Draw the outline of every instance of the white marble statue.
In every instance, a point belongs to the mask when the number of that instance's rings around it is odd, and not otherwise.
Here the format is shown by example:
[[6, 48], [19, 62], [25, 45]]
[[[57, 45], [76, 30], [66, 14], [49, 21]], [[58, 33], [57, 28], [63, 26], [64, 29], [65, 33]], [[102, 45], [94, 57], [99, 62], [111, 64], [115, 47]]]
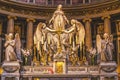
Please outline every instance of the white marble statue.
[[13, 34], [12, 33], [8, 33], [10, 34], [6, 35], [6, 41], [4, 45], [5, 47], [5, 61], [17, 61], [17, 57], [14, 50], [15, 46], [15, 40], [13, 38]]
[[96, 41], [97, 39], [97, 52], [100, 53], [101, 59], [101, 61], [112, 61], [113, 59], [113, 52], [114, 50], [113, 39], [112, 35], [108, 35], [106, 32], [103, 36], [103, 39], [101, 39], [100, 35], [97, 35], [96, 39], [97, 37]]

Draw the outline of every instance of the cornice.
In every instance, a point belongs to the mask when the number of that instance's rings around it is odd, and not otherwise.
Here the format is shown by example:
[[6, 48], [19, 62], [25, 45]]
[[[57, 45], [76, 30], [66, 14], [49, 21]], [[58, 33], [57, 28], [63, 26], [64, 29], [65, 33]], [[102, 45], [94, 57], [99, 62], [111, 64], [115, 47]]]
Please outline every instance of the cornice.
[[[74, 6], [63, 6], [63, 9], [67, 17], [68, 16], [70, 18], [82, 19], [86, 17], [86, 16], [90, 18], [99, 17], [100, 17], [104, 14], [108, 14], [110, 15], [118, 13], [120, 13], [120, 1], [118, 0], [110, 0], [106, 2], [104, 2], [91, 4], [87, 4]], [[36, 19], [49, 19], [51, 15], [52, 15], [56, 8], [56, 6], [42, 6], [30, 4], [23, 3], [19, 3], [14, 1], [6, 0], [0, 0], [0, 13], [8, 15], [10, 14], [15, 16], [28, 18], [30, 17]]]

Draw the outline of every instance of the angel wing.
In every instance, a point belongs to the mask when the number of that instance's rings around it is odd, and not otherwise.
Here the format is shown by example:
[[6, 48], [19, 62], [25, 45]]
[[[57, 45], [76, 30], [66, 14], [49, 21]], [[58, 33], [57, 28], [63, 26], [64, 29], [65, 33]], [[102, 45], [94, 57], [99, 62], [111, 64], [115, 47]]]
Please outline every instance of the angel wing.
[[7, 42], [9, 38], [9, 37], [6, 33], [5, 36], [6, 43], [5, 41], [4, 47], [5, 47], [9, 44]]
[[82, 42], [84, 44], [85, 35], [85, 31], [84, 27], [82, 23], [76, 20], [76, 25], [79, 37], [79, 41], [81, 45]]
[[37, 50], [40, 50], [40, 42], [42, 42], [42, 38], [44, 35], [43, 36], [44, 31], [43, 33], [43, 28], [47, 27], [46, 26], [44, 23], [40, 22], [37, 26], [37, 28], [34, 34], [34, 45], [36, 45]]
[[96, 39], [96, 45], [98, 53], [102, 52], [101, 51], [101, 42], [102, 40], [99, 34], [98, 36], [97, 34]]
[[17, 58], [21, 61], [22, 61], [21, 56], [21, 42], [20, 37], [18, 33], [15, 34], [15, 40], [14, 38], [15, 42], [15, 51], [17, 55]]
[[9, 37], [6, 33], [5, 36], [5, 40], [7, 41]]
[[40, 22], [37, 26], [36, 30], [34, 34], [34, 44], [37, 44], [37, 42], [39, 39], [40, 41], [42, 36], [41, 35], [41, 31], [42, 23]]
[[16, 33], [15, 36], [15, 48], [18, 50], [22, 49], [21, 48], [21, 42], [20, 38], [19, 33]]
[[110, 38], [110, 42], [113, 42], [113, 35], [110, 35], [109, 40]]

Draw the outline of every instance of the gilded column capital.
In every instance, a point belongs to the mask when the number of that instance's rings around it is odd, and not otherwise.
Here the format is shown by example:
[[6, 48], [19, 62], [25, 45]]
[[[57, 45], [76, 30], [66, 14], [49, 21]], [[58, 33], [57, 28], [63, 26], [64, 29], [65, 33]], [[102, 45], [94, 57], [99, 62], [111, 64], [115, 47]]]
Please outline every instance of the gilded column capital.
[[7, 16], [8, 19], [12, 19], [16, 20], [18, 18], [15, 16], [9, 16], [11, 15]]
[[93, 20], [90, 18], [85, 18], [84, 17], [83, 22], [88, 22], [86, 21], [90, 22]]
[[111, 18], [110, 15], [104, 15], [106, 16], [102, 16], [102, 20], [104, 20], [106, 18], [110, 19]]
[[35, 22], [36, 20], [32, 18], [27, 18], [26, 21], [29, 22], [30, 21]]

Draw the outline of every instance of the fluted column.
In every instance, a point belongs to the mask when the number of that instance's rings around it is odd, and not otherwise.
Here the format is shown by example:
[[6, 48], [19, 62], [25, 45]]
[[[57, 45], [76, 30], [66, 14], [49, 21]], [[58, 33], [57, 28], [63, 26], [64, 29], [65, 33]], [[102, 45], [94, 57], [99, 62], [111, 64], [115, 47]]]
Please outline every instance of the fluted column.
[[85, 37], [85, 43], [89, 50], [92, 46], [92, 41], [91, 28], [91, 19], [87, 18], [85, 18], [86, 19], [83, 19], [84, 24], [85, 22], [85, 34], [86, 32]]
[[18, 19], [14, 16], [8, 16], [8, 24], [7, 29], [7, 33], [14, 33], [14, 20]]
[[[116, 56], [117, 60], [118, 65], [117, 63], [118, 66], [117, 69], [118, 74], [120, 74], [120, 49], [119, 51], [120, 47], [120, 44], [119, 46], [120, 42], [119, 39], [120, 41], [120, 37], [117, 37], [116, 41], [117, 39], [117, 43], [115, 44], [119, 44], [117, 46], [117, 52], [116, 50], [117, 54], [117, 58]], [[116, 28], [117, 36], [119, 36], [120, 32], [119, 34], [120, 28], [119, 30], [120, 26], [120, 20], [117, 20], [116, 23]]]
[[27, 36], [26, 47], [27, 49], [31, 49], [33, 45], [33, 22], [35, 22], [35, 20], [33, 19], [27, 19]]
[[111, 27], [110, 16], [108, 14], [107, 16], [103, 16], [102, 18], [104, 21], [104, 33], [112, 34], [111, 33]]

